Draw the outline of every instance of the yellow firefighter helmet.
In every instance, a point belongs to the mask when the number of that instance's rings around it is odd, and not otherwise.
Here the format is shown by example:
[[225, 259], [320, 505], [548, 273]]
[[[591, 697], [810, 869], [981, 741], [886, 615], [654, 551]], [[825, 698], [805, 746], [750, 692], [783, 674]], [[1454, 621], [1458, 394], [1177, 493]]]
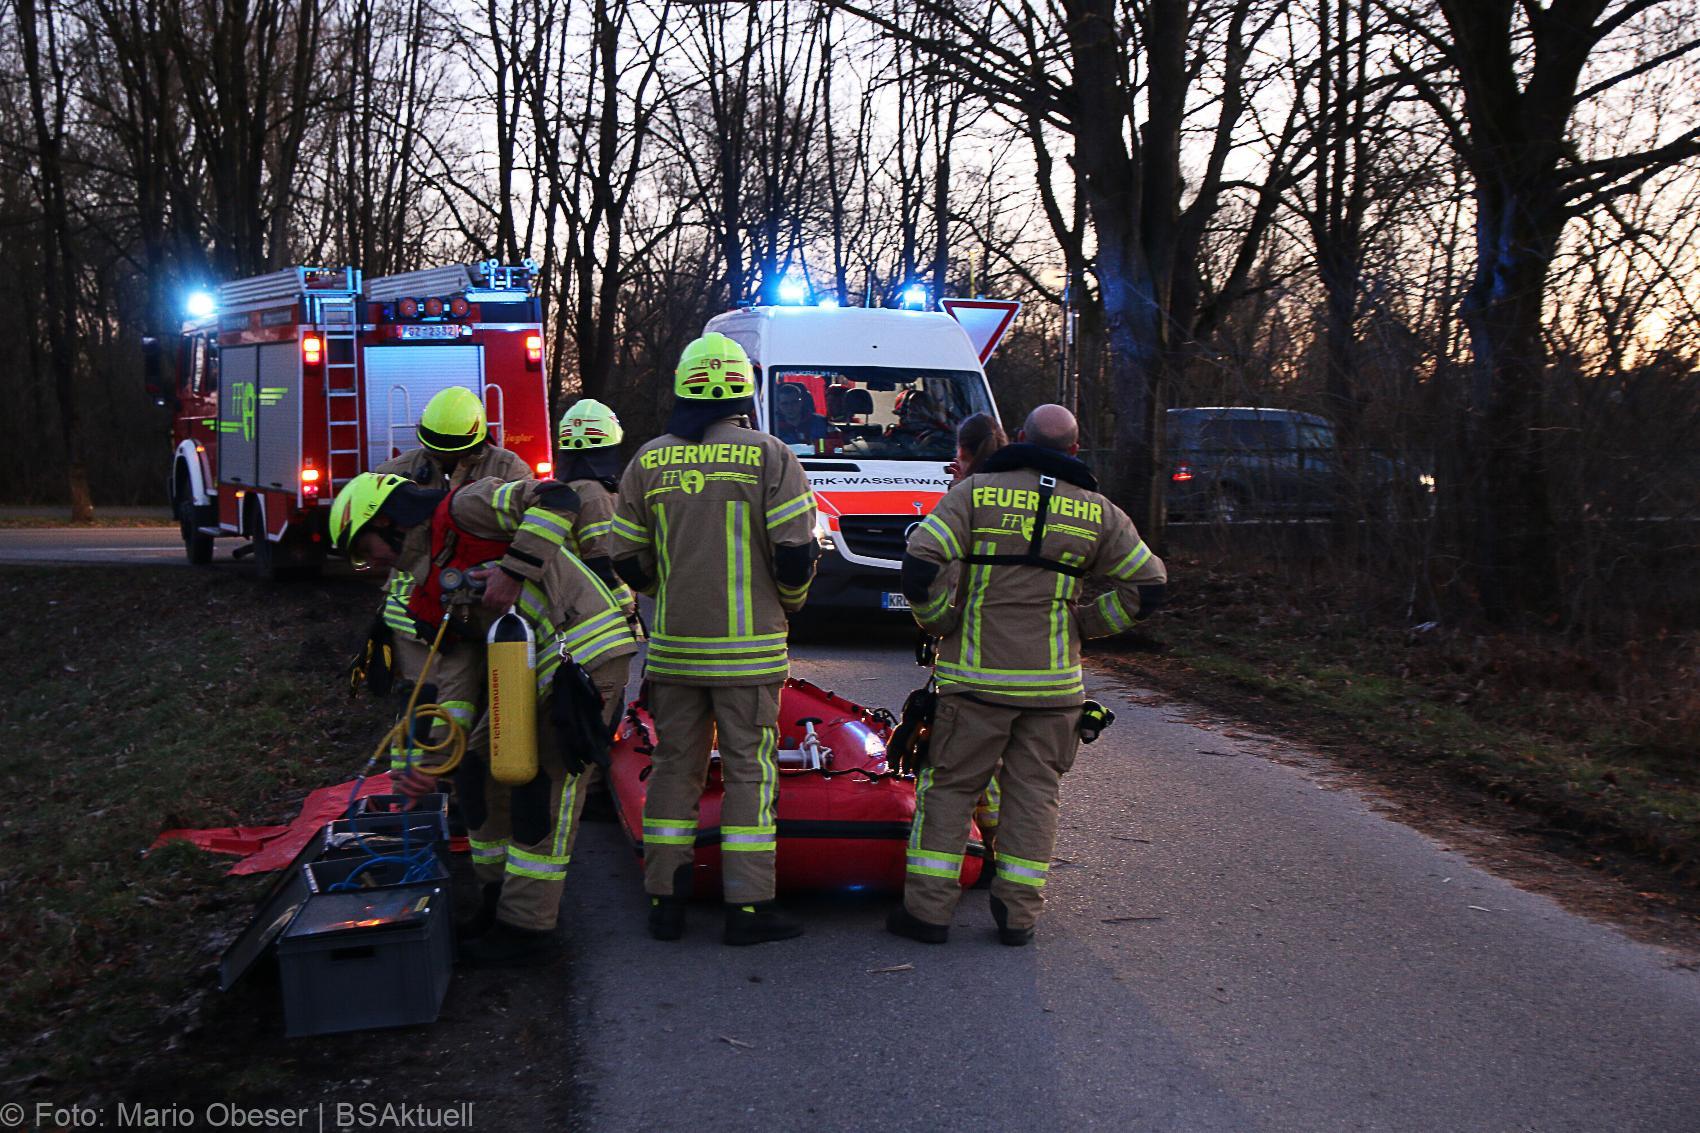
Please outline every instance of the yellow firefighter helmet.
[[623, 441], [623, 429], [615, 412], [607, 405], [596, 399], [584, 398], [567, 410], [560, 422], [558, 432], [558, 447], [565, 452], [615, 446]]
[[411, 482], [406, 478], [398, 475], [367, 472], [358, 475], [348, 482], [337, 495], [332, 505], [329, 523], [329, 530], [333, 546], [345, 554], [349, 552], [362, 530], [380, 511], [384, 503], [397, 488]]
[[482, 400], [470, 389], [460, 386], [451, 386], [440, 391], [427, 403], [417, 425], [417, 437], [426, 448], [443, 453], [459, 453], [473, 448], [485, 441], [488, 431]]
[[716, 332], [710, 332], [696, 339], [685, 348], [675, 373], [675, 393], [678, 398], [693, 400], [731, 400], [752, 396], [754, 392], [754, 368], [744, 348], [729, 337]]

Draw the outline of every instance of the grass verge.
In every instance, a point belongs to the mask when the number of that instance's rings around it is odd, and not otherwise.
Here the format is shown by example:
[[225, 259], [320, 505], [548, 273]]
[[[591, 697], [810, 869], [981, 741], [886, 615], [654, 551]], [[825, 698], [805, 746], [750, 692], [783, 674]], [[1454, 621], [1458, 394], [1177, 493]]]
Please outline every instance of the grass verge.
[[7, 1081], [86, 1082], [117, 1076], [166, 1021], [191, 1009], [229, 932], [238, 927], [267, 880], [224, 876], [231, 860], [179, 844], [143, 855], [162, 828], [286, 822], [307, 790], [352, 774], [368, 737], [380, 730], [389, 712], [368, 700], [350, 702], [337, 675], [372, 591], [349, 581], [261, 590], [242, 572], [187, 572], [180, 568], [7, 569], [0, 571], [0, 683], [8, 690], [0, 733], [8, 758], [0, 769], [0, 787], [8, 801], [0, 830], [6, 849], [0, 879], [0, 1047], [12, 1053]]
[[1322, 576], [1301, 584], [1254, 567], [1227, 568], [1196, 557], [1178, 556], [1169, 564], [1179, 597], [1174, 605], [1129, 638], [1099, 651], [1101, 658], [1191, 698], [1355, 753], [1393, 775], [1430, 771], [1505, 799], [1591, 845], [1625, 849], [1662, 865], [1689, 887], [1700, 880], [1700, 642], [1670, 635], [1601, 651], [1536, 635], [1490, 635], [1440, 627], [1404, 628], [1364, 616], [1346, 578]]

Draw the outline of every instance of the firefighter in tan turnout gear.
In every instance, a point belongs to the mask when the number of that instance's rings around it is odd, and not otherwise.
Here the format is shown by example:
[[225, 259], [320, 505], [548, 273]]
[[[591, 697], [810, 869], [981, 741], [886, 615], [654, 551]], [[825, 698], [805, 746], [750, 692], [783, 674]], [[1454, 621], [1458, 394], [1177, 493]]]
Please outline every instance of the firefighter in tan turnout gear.
[[[509, 482], [532, 479], [532, 471], [521, 457], [507, 449], [491, 444], [482, 400], [469, 388], [454, 385], [440, 391], [426, 404], [415, 430], [421, 445], [374, 467], [375, 474], [400, 476], [424, 488], [450, 490], [490, 477]], [[386, 647], [393, 651], [393, 669], [404, 674], [418, 672], [428, 647], [418, 639], [407, 611], [415, 580], [411, 572], [397, 567], [386, 582], [384, 603], [370, 632], [361, 675], [369, 677]], [[373, 691], [380, 696], [388, 690], [387, 672], [375, 682]]]
[[[546, 957], [583, 802], [580, 784], [589, 759], [605, 758], [608, 738], [621, 713], [630, 658], [637, 650], [619, 602], [574, 553], [570, 531], [579, 505], [573, 490], [555, 481], [483, 479], [451, 491], [423, 488], [399, 476], [366, 473], [349, 482], [332, 506], [332, 540], [360, 565], [406, 568], [419, 579], [408, 604], [409, 616], [432, 636], [447, 617], [447, 642], [426, 678], [436, 689], [436, 701], [469, 736], [466, 757], [452, 774], [469, 834], [475, 873], [484, 886], [482, 908], [463, 933], [462, 960], [475, 964], [523, 963]], [[510, 608], [527, 622], [535, 641], [537, 775], [511, 788], [491, 778], [485, 637], [493, 621]], [[435, 790], [435, 781], [413, 769], [431, 761], [410, 750], [395, 783], [404, 794]]]
[[[924, 631], [940, 639], [934, 669], [939, 694], [927, 766], [919, 772], [903, 903], [887, 918], [889, 931], [928, 943], [944, 943], [960, 893], [958, 878], [966, 852], [970, 815], [1000, 761], [1001, 810], [991, 908], [1003, 944], [1026, 945], [1041, 910], [1056, 832], [1060, 778], [1073, 764], [1079, 743], [1084, 693], [1078, 640], [1118, 633], [1161, 603], [1167, 572], [1124, 513], [1100, 493], [1088, 468], [1077, 459], [1078, 431], [1074, 416], [1061, 406], [1044, 405], [1029, 415], [1020, 442], [1000, 449], [951, 490], [911, 535], [902, 565], [902, 586]], [[1086, 584], [1108, 586], [1094, 601], [1079, 601]]]
[[618, 451], [624, 435], [619, 419], [611, 408], [597, 399], [586, 398], [575, 403], [562, 415], [557, 434], [556, 478], [571, 487], [579, 497], [580, 508], [574, 530], [581, 558], [615, 594], [636, 626], [635, 596], [615, 575], [612, 565], [612, 531], [622, 467]]
[[814, 570], [815, 499], [795, 454], [776, 437], [747, 428], [736, 418], [753, 412], [754, 370], [742, 347], [728, 337], [711, 332], [687, 345], [675, 374], [675, 403], [666, 433], [640, 449], [623, 473], [614, 525], [616, 569], [634, 588], [657, 598], [645, 671], [657, 740], [644, 811], [643, 849], [650, 931], [657, 939], [676, 940], [683, 932], [701, 796], [716, 733], [725, 788], [720, 837], [726, 906], [725, 943], [748, 944], [797, 936], [803, 926], [774, 908], [777, 719], [781, 686], [788, 672], [787, 615], [803, 607]]

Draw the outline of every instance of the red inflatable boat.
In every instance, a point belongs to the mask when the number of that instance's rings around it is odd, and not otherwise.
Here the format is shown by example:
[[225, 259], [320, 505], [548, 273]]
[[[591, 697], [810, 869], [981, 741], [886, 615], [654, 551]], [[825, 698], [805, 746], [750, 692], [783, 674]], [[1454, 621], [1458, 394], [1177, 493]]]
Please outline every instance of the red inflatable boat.
[[[872, 711], [804, 680], [788, 679], [781, 695], [779, 726], [776, 883], [779, 891], [900, 891], [904, 880], [907, 842], [915, 808], [914, 781], [888, 770], [885, 747], [894, 723], [887, 713]], [[655, 731], [642, 697], [629, 707], [612, 747], [609, 781], [620, 822], [642, 856], [642, 815]], [[723, 789], [717, 754], [712, 759], [699, 813], [695, 860], [695, 895], [718, 894], [721, 882], [719, 827]], [[971, 886], [981, 871], [979, 832], [974, 827], [960, 882]]]

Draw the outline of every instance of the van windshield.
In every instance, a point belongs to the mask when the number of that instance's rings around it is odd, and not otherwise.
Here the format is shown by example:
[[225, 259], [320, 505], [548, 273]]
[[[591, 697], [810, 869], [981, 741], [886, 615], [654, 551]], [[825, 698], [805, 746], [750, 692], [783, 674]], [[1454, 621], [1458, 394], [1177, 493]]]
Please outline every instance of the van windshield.
[[961, 420], [977, 412], [991, 412], [982, 375], [976, 371], [915, 369], [894, 367], [805, 367], [769, 370], [769, 430], [800, 454], [828, 454], [867, 459], [948, 461], [955, 457], [955, 427]]

